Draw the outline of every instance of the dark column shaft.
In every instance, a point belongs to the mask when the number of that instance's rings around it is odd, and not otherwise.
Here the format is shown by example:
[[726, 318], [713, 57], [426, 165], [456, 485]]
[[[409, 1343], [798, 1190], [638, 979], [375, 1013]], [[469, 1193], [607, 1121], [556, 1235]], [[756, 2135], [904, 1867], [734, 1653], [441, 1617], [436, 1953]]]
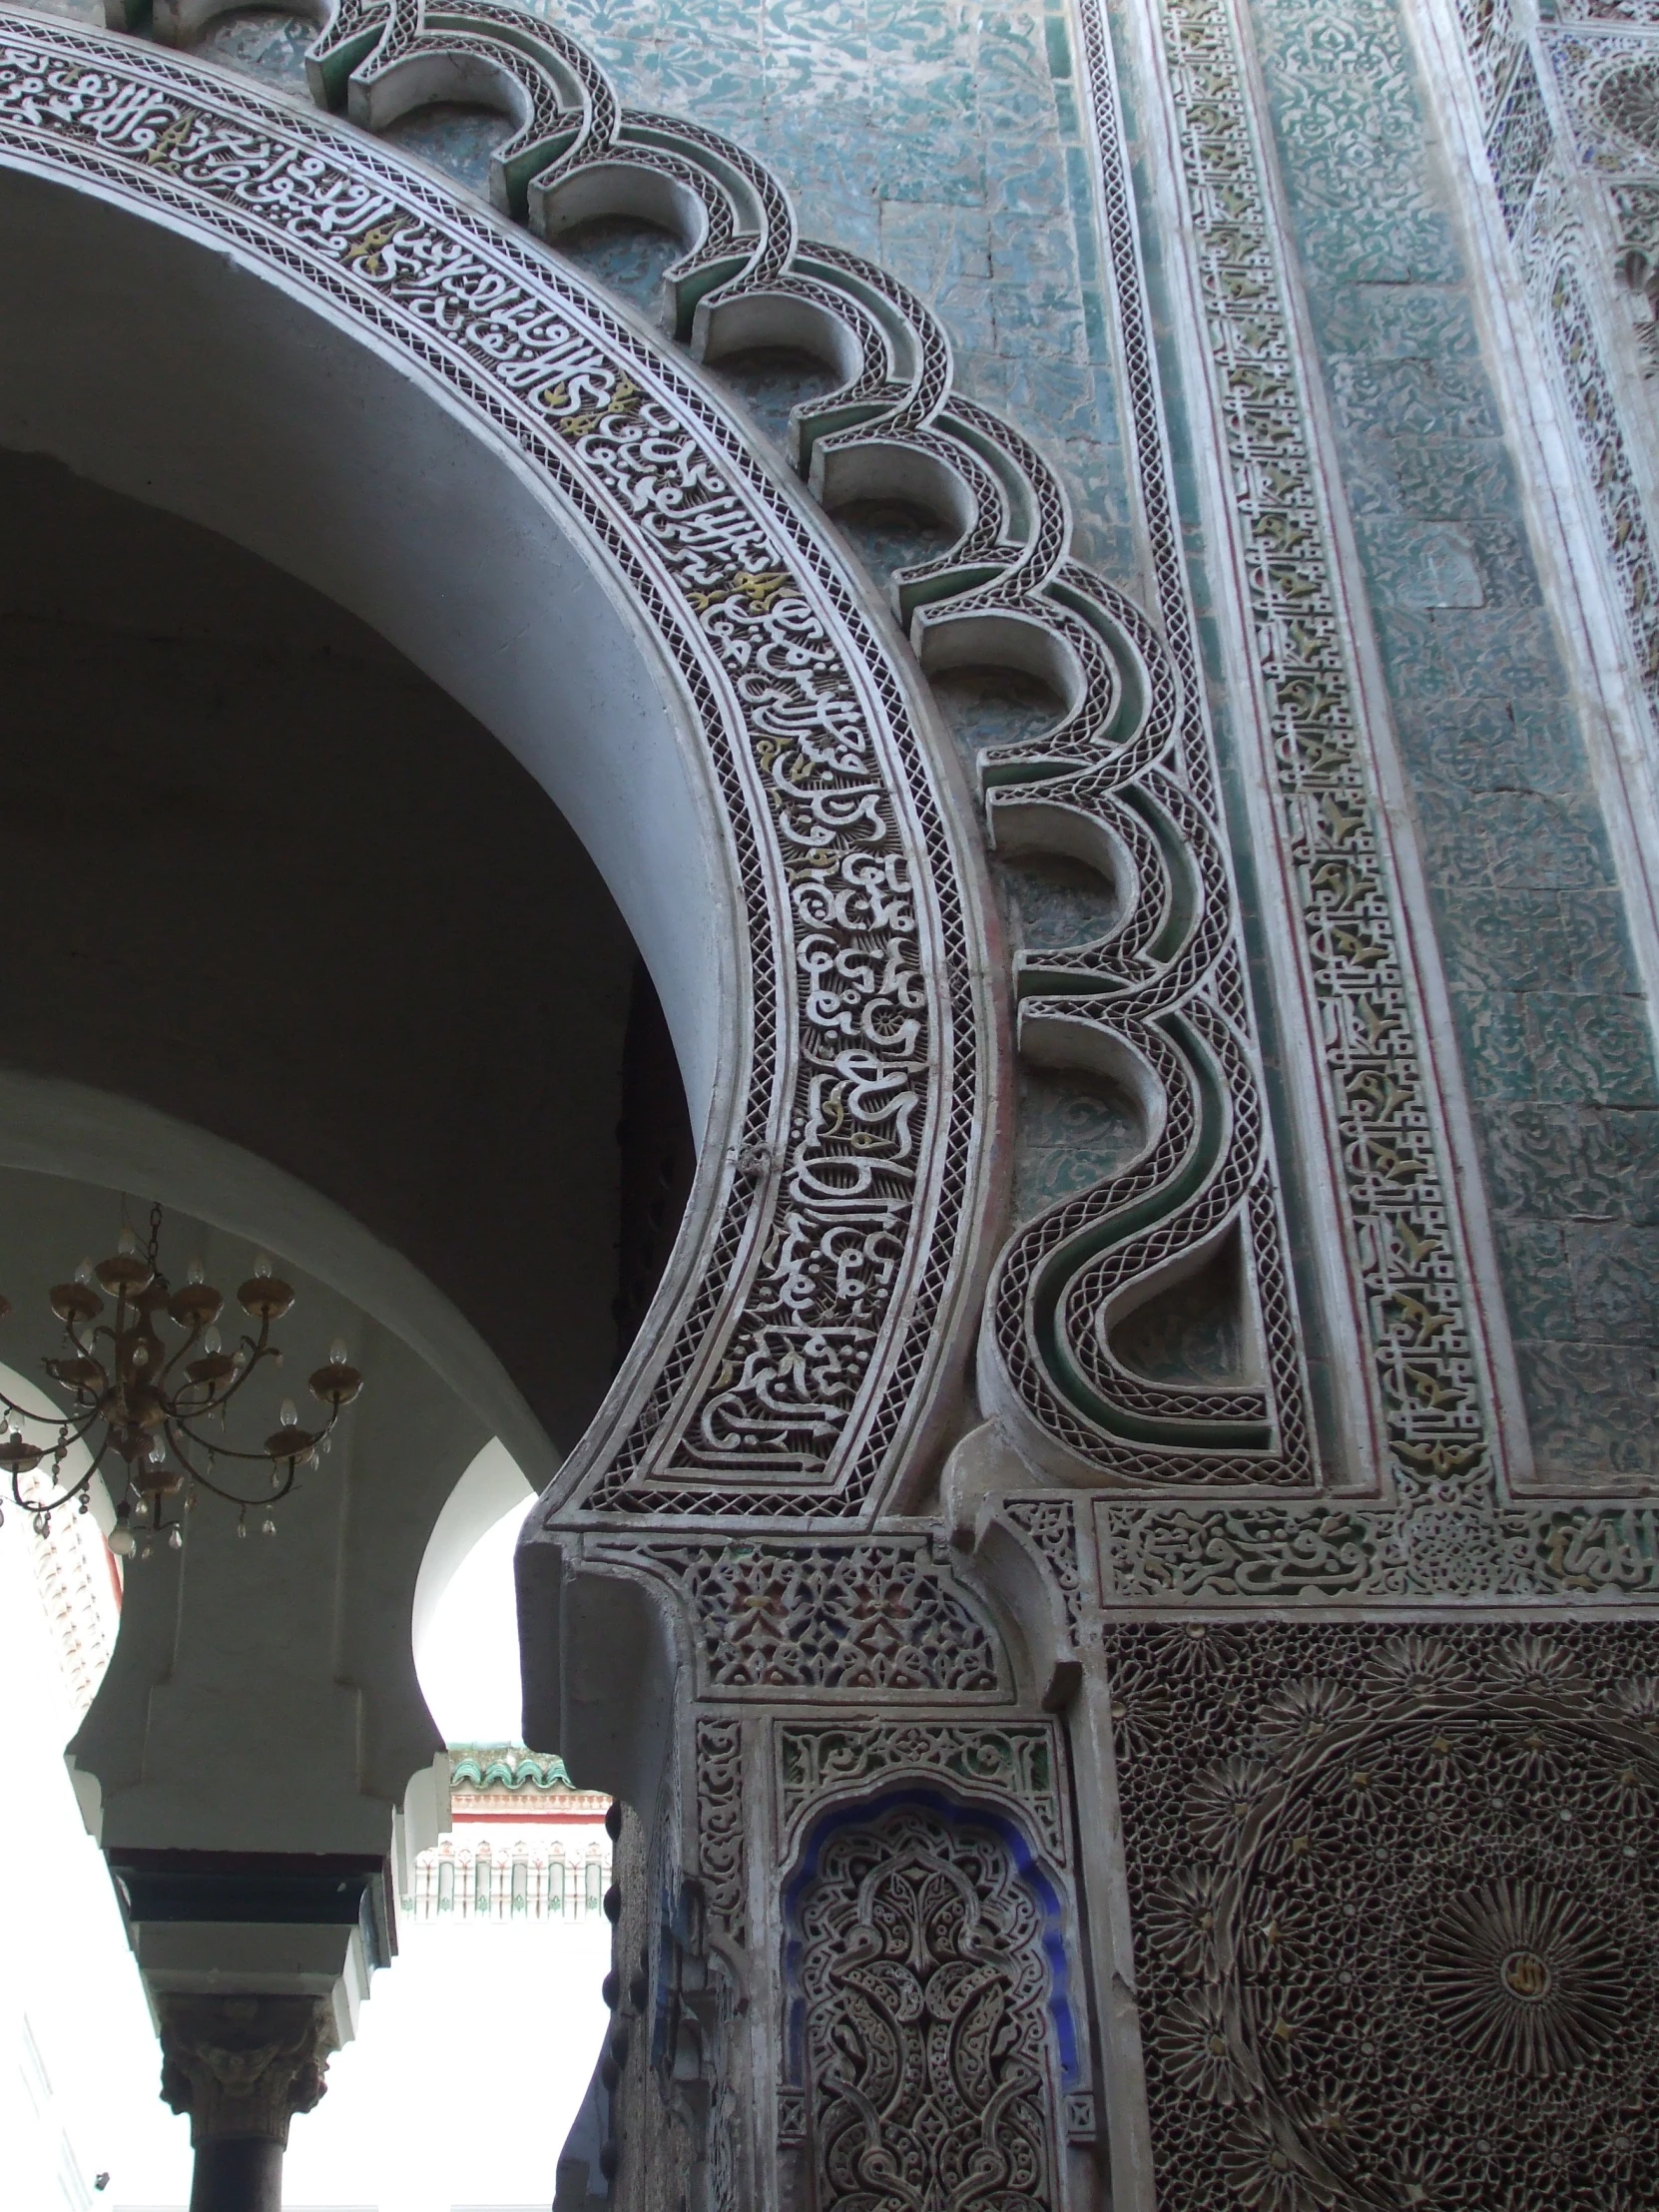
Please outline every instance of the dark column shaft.
[[281, 2212], [282, 2143], [265, 2137], [218, 2137], [202, 2141], [196, 2149], [190, 2212]]

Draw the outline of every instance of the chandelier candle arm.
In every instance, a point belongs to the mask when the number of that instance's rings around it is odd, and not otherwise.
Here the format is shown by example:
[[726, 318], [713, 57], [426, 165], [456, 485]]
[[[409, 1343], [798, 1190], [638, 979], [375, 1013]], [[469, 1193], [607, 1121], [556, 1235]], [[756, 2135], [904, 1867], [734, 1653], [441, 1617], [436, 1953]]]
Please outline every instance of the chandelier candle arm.
[[[227, 1354], [218, 1328], [227, 1301], [194, 1260], [183, 1285], [174, 1291], [159, 1263], [160, 1207], [152, 1208], [148, 1246], [141, 1253], [133, 1230], [124, 1227], [115, 1253], [100, 1262], [82, 1262], [73, 1280], [51, 1286], [46, 1303], [63, 1328], [68, 1351], [41, 1359], [48, 1382], [75, 1397], [69, 1416], [34, 1413], [0, 1391], [0, 1464], [18, 1508], [33, 1513], [37, 1533], [48, 1534], [51, 1514], [74, 1501], [87, 1510], [92, 1481], [112, 1451], [127, 1467], [110, 1543], [124, 1557], [135, 1553], [134, 1525], [166, 1533], [172, 1549], [183, 1546], [182, 1524], [165, 1522], [165, 1499], [199, 1485], [237, 1508], [265, 1507], [264, 1533], [275, 1530], [269, 1509], [291, 1491], [298, 1467], [313, 1462], [363, 1382], [339, 1338], [307, 1383], [325, 1416], [316, 1428], [301, 1426], [293, 1400], [283, 1399], [277, 1425], [252, 1450], [200, 1433], [200, 1423], [216, 1415], [222, 1431], [228, 1409], [260, 1367], [283, 1359], [271, 1333], [292, 1310], [296, 1293], [263, 1254], [236, 1293], [237, 1303], [258, 1329]], [[271, 1467], [274, 1488], [254, 1498], [219, 1483], [210, 1472], [222, 1458]], [[89, 1465], [72, 1484], [62, 1480], [67, 1453], [96, 1439]], [[163, 1320], [186, 1334], [171, 1350], [160, 1330]], [[50, 1495], [39, 1482], [23, 1485], [50, 1459]], [[10, 1302], [0, 1297], [0, 1323], [12, 1315]]]

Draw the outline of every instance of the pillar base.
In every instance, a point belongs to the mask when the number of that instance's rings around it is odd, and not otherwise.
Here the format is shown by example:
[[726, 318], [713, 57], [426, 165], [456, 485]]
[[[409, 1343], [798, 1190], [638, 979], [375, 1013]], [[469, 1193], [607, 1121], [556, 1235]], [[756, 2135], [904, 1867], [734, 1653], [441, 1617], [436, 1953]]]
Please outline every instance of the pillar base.
[[216, 2137], [202, 2141], [196, 2149], [189, 2212], [281, 2212], [283, 2146], [279, 2141], [262, 2137]]

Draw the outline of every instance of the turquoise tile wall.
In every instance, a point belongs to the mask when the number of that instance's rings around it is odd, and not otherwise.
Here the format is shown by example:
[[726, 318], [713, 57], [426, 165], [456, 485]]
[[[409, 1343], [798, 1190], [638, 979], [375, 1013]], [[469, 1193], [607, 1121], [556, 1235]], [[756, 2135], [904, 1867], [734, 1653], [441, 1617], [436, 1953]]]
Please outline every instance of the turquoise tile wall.
[[[1076, 550], [1129, 590], [1138, 583], [1098, 238], [1065, 10], [1028, 0], [978, 5], [946, 0], [541, 0], [542, 10], [585, 41], [614, 73], [626, 102], [686, 114], [751, 148], [771, 164], [794, 195], [804, 233], [864, 254], [900, 276], [938, 313], [952, 339], [959, 389], [1008, 417], [1058, 469], [1074, 505]], [[1108, 1087], [1044, 1070], [1021, 1069], [1014, 1204], [1020, 1218], [1117, 1170], [1139, 1147], [1138, 1111]], [[1015, 946], [1064, 942], [1109, 903], [1105, 886], [1076, 867], [998, 864], [995, 870], [1009, 936]], [[977, 750], [1043, 726], [1055, 709], [1029, 681], [987, 672], [955, 672], [935, 690], [970, 767]], [[868, 508], [843, 520], [846, 532], [876, 578], [937, 548], [903, 519]], [[742, 393], [765, 429], [780, 437], [801, 386], [789, 365], [744, 376]]]
[[[1251, 0], [1312, 312], [1440, 928], [1542, 1472], [1570, 1483], [1655, 1471], [1659, 1295], [1659, 1095], [1604, 831], [1523, 529], [1519, 502], [1402, 29], [1390, 0]], [[962, 389], [1007, 414], [1058, 466], [1075, 502], [1079, 550], [1123, 586], [1137, 586], [1124, 457], [1071, 37], [1058, 0], [537, 0], [602, 58], [630, 103], [691, 115], [761, 153], [794, 193], [806, 232], [873, 257], [918, 289], [950, 330]], [[1016, 1197], [1020, 1214], [1112, 1171], [1137, 1142], [1127, 1103], [1025, 1070]], [[1050, 868], [998, 870], [1014, 943], [1056, 942], [1103, 891]], [[1029, 685], [985, 676], [952, 676], [939, 693], [965, 752], [1018, 733], [1045, 713]], [[499, 125], [473, 111], [412, 116], [390, 135], [477, 184]], [[588, 262], [644, 304], [663, 261], [625, 226], [588, 246]], [[846, 528], [877, 576], [928, 548], [906, 517], [866, 511]], [[209, 36], [249, 46], [238, 61], [292, 81], [298, 54], [291, 29], [249, 17]], [[763, 427], [778, 435], [806, 385], [787, 361], [748, 375], [743, 392]]]
[[[1060, 0], [523, 0], [581, 40], [609, 69], [626, 104], [690, 117], [765, 158], [793, 195], [805, 234], [868, 256], [910, 284], [940, 317], [952, 341], [958, 389], [1007, 416], [1054, 465], [1073, 503], [1075, 551], [1131, 591], [1138, 577], [1091, 180], [1070, 29]], [[1140, 1143], [1139, 1119], [1127, 1099], [1047, 1071], [1022, 1071], [1015, 1204], [1019, 1215], [1114, 1172]], [[964, 670], [940, 681], [936, 697], [971, 767], [977, 750], [1045, 725], [1059, 709], [1023, 677]], [[1110, 894], [1082, 871], [997, 864], [994, 872], [1013, 945], [1065, 942]], [[384, 136], [480, 191], [506, 121], [483, 110], [438, 106], [400, 119]], [[301, 83], [306, 29], [268, 9], [249, 10], [209, 27], [201, 50], [293, 87]], [[648, 311], [671, 251], [636, 224], [603, 223], [569, 244], [588, 271]], [[799, 356], [772, 355], [718, 375], [781, 445], [792, 405], [834, 381]], [[907, 514], [867, 504], [839, 520], [877, 581], [949, 542]]]
[[581, 38], [608, 65], [628, 103], [686, 115], [745, 144], [773, 166], [794, 195], [805, 233], [873, 258], [909, 284], [940, 314], [954, 343], [960, 387], [984, 404], [1006, 411], [1062, 471], [1076, 505], [1078, 551], [1123, 583], [1133, 582], [1134, 560], [1101, 270], [1065, 15], [1034, 0], [540, 0], [537, 9]]
[[1659, 1092], [1604, 825], [1575, 723], [1557, 644], [1527, 546], [1514, 473], [1480, 352], [1468, 289], [1403, 28], [1391, 0], [1252, 0], [1251, 9], [1306, 285], [1428, 875], [1479, 1138], [1540, 1473], [1571, 1486], [1659, 1471]]

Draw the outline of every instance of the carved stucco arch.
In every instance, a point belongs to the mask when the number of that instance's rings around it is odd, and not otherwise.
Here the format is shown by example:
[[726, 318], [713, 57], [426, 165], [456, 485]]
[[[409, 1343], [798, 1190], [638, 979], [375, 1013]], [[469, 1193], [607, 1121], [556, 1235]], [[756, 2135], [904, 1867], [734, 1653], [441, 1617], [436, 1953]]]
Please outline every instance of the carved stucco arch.
[[[705, 386], [582, 283], [375, 151], [209, 72], [214, 125], [82, 123], [64, 100], [29, 115], [31, 157], [85, 170], [72, 141], [90, 127], [106, 185], [249, 242], [441, 376], [585, 509], [590, 531], [622, 524], [608, 559], [678, 667], [702, 721], [736, 875], [749, 895], [753, 1041], [723, 1165], [704, 1176], [705, 1244], [671, 1280], [683, 1325], [668, 1349], [649, 1332], [610, 1414], [592, 1430], [560, 1494], [582, 1513], [844, 1517], [879, 1509], [954, 1351], [952, 1317], [979, 1266], [983, 1187], [968, 1132], [993, 1130], [991, 1012], [978, 922], [960, 904], [964, 811], [939, 806], [939, 752], [915, 741], [926, 708], [837, 556]], [[443, 96], [488, 101], [517, 125], [492, 162], [491, 199], [551, 240], [595, 213], [639, 214], [677, 231], [685, 250], [664, 280], [668, 329], [706, 359], [763, 339], [807, 344], [843, 379], [792, 419], [791, 453], [828, 506], [877, 488], [927, 505], [956, 534], [948, 552], [897, 577], [891, 595], [924, 667], [994, 664], [1041, 676], [1062, 702], [1050, 731], [980, 758], [991, 842], [1080, 853], [1114, 882], [1119, 911], [1101, 939], [1015, 964], [1021, 1042], [1034, 1060], [1109, 1074], [1139, 1099], [1145, 1142], [1126, 1170], [1029, 1222], [1006, 1248], [985, 1317], [980, 1387], [1033, 1463], [1066, 1482], [1308, 1489], [1315, 1480], [1307, 1389], [1209, 731], [1190, 636], [1163, 638], [1132, 603], [1072, 558], [1065, 490], [1029, 441], [954, 390], [947, 334], [920, 301], [873, 264], [800, 237], [786, 193], [760, 162], [694, 123], [624, 109], [595, 61], [558, 29], [494, 0], [349, 0], [329, 15], [307, 64], [313, 94], [372, 129]], [[1227, 1384], [1155, 1383], [1123, 1366], [1111, 1342], [1117, 1322], [1230, 1242], [1240, 1255], [1250, 1373]], [[710, 471], [660, 605], [623, 548], [657, 521], [663, 453], [638, 470], [647, 420]], [[286, 155], [332, 163], [320, 253], [285, 173], [281, 221], [209, 147], [215, 129], [264, 134], [254, 166], [273, 159], [278, 117]], [[468, 268], [507, 287], [472, 333], [437, 265], [465, 235]], [[785, 642], [809, 677], [790, 703], [760, 701], [742, 655]], [[164, 107], [203, 83], [151, 54], [142, 66]], [[155, 36], [188, 40], [220, 7], [158, 8]], [[533, 301], [581, 326], [570, 353], [550, 350]], [[786, 823], [776, 805], [783, 780], [799, 814], [805, 762], [819, 817]], [[717, 725], [749, 723], [723, 767]], [[790, 1058], [795, 1016], [813, 1033], [804, 1060]]]
[[[652, 1392], [674, 1401], [673, 1442], [735, 1371], [768, 1365], [766, 1330], [789, 1313], [753, 1314], [754, 1282], [785, 1203], [833, 1244], [843, 1319], [781, 1446], [708, 1469], [682, 1459], [672, 1501], [682, 1509], [856, 1513], [875, 1503], [910, 1441], [940, 1368], [959, 1360], [993, 1106], [990, 995], [972, 868], [942, 798], [919, 689], [811, 510], [766, 470], [720, 405], [582, 283], [402, 163], [261, 91], [130, 43], [12, 17], [5, 28], [6, 167], [36, 216], [60, 186], [87, 192], [80, 225], [153, 223], [246, 277], [238, 306], [267, 297], [302, 312], [435, 401], [444, 425], [485, 449], [582, 551], [589, 587], [583, 614], [650, 639], [700, 753], [674, 801], [714, 830], [688, 863], [684, 821], [666, 832], [678, 894], [653, 916], [649, 867], [618, 868], [619, 820], [584, 823], [581, 775], [603, 765], [592, 744], [564, 788], [514, 735], [601, 861], [652, 964], [713, 1118], [693, 1219], [654, 1326], [564, 1489], [596, 1469], [646, 1482], [671, 1450]], [[667, 756], [640, 741], [637, 808], [649, 814]], [[328, 576], [314, 578], [397, 634], [396, 615]], [[189, 510], [192, 493], [156, 480], [169, 458], [149, 438], [150, 488]], [[112, 405], [102, 422], [106, 453], [133, 431], [136, 411]], [[728, 948], [709, 948], [704, 906], [732, 916]], [[248, 519], [198, 507], [198, 518], [240, 536]], [[707, 1034], [724, 1020], [726, 1066], [711, 1069]], [[574, 588], [569, 561], [543, 573], [553, 595]], [[444, 672], [433, 640], [408, 639], [430, 670]], [[813, 993], [818, 1058], [801, 1031]], [[464, 701], [499, 727], [501, 701]], [[456, 557], [450, 540], [426, 554], [435, 570]], [[23, 423], [24, 442], [52, 443], [38, 421]], [[826, 1144], [828, 1127], [865, 1140]], [[293, 566], [298, 533], [277, 549]]]

